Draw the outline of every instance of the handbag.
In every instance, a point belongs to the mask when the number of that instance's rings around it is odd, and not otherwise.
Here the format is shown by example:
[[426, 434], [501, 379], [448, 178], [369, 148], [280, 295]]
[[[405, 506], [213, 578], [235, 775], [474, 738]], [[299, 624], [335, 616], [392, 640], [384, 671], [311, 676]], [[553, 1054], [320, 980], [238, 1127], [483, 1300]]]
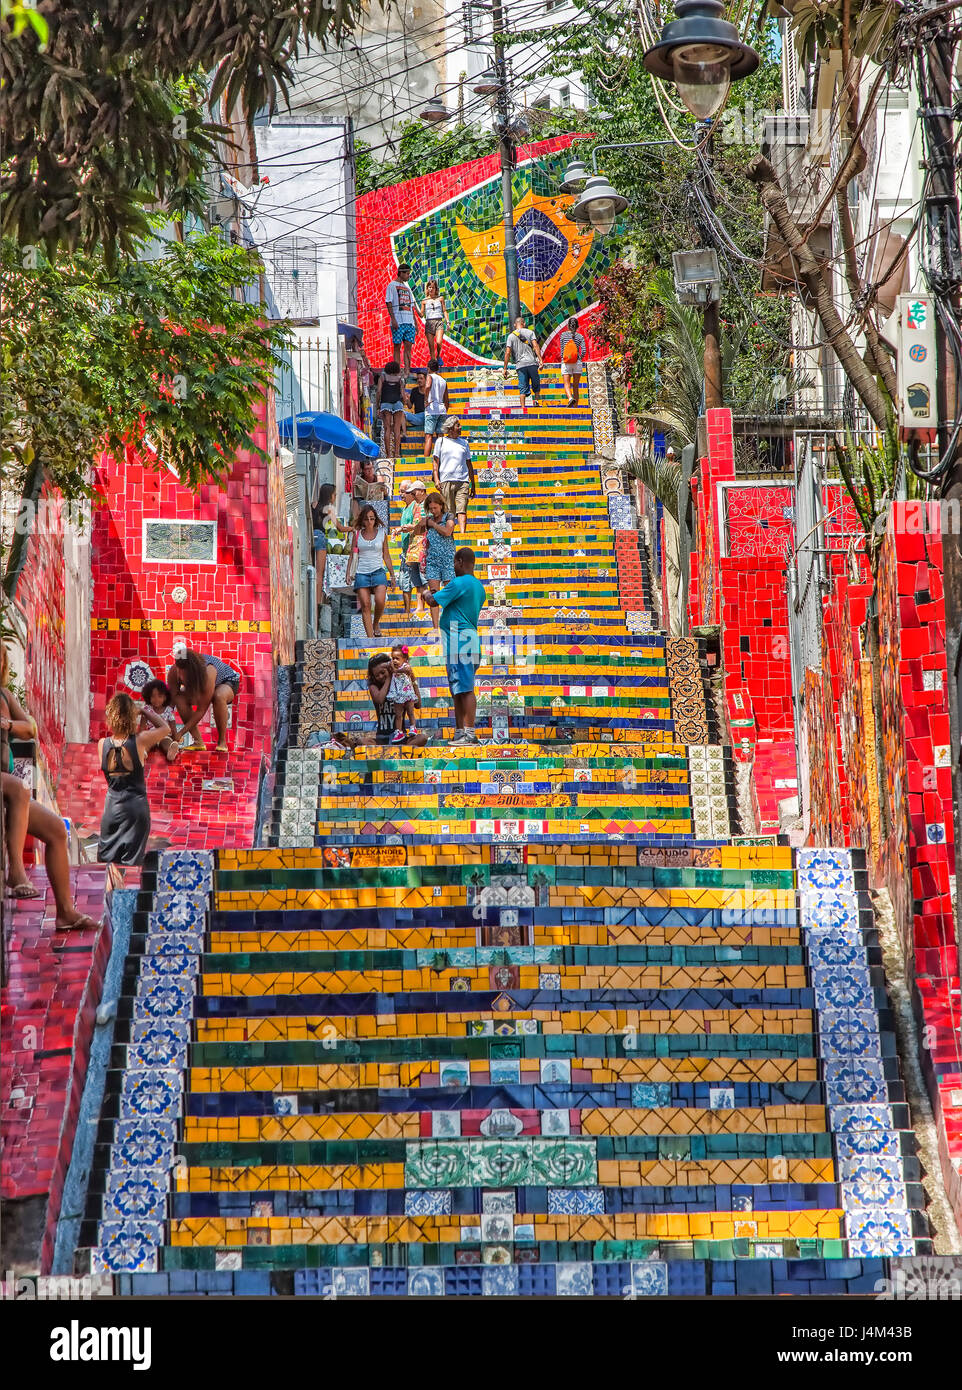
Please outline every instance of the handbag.
[[352, 587], [357, 572], [359, 557], [357, 541], [357, 534], [355, 532], [353, 546], [348, 561], [345, 582], [348, 587]]

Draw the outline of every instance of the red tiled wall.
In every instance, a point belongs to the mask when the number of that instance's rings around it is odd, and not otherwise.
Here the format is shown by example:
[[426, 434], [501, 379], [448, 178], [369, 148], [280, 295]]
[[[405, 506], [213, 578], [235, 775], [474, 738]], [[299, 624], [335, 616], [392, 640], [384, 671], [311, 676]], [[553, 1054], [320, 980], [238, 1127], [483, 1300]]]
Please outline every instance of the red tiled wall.
[[[95, 484], [101, 502], [95, 509], [92, 536], [93, 594], [91, 632], [92, 738], [101, 735], [103, 710], [112, 693], [125, 687], [125, 670], [129, 661], [144, 660], [157, 675], [165, 675], [176, 640], [221, 657], [241, 671], [244, 680], [234, 710], [233, 747], [254, 750], [270, 742], [274, 642], [287, 660], [292, 642], [290, 552], [285, 517], [281, 534], [275, 479], [274, 506], [270, 506], [269, 467], [255, 455], [241, 450], [224, 485], [204, 485], [194, 494], [168, 471], [151, 469], [131, 448], [122, 462], [104, 455], [96, 469]], [[217, 521], [217, 566], [175, 563], [166, 566], [143, 562], [142, 520], [161, 518]], [[257, 443], [265, 449], [272, 415], [262, 403]], [[186, 602], [175, 604], [170, 592], [180, 585], [187, 591]], [[271, 544], [272, 515], [276, 553], [272, 571]], [[280, 623], [281, 632], [272, 633], [272, 620]]]
[[64, 751], [65, 715], [65, 576], [60, 495], [44, 485], [38, 511], [39, 523], [34, 527], [27, 544], [27, 556], [17, 584], [16, 601], [25, 616], [27, 634], [24, 675], [29, 708], [38, 725], [38, 752], [47, 769], [52, 786], [56, 784], [61, 769]]

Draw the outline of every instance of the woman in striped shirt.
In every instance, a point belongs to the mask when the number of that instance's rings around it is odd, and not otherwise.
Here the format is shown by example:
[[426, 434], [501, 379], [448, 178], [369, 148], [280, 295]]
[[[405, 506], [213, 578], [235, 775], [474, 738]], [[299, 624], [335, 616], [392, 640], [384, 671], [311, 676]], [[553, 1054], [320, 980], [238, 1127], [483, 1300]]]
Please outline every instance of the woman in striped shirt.
[[208, 709], [212, 709], [218, 740], [215, 752], [228, 752], [226, 737], [229, 707], [238, 693], [241, 679], [240, 673], [215, 656], [198, 653], [179, 643], [174, 649], [174, 661], [167, 675], [167, 683], [173, 695], [175, 708], [184, 722], [184, 727], [177, 733], [178, 742], [190, 733], [195, 746], [203, 750], [206, 746], [196, 733], [197, 727]]

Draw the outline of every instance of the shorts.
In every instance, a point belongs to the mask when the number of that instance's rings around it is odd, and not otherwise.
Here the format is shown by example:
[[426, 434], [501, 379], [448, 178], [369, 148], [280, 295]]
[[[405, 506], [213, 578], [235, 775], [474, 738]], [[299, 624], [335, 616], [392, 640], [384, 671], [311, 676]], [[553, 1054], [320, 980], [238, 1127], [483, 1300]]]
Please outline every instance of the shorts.
[[412, 588], [412, 582], [410, 573], [406, 564], [402, 563], [399, 567], [397, 572], [398, 586], [403, 593], [410, 593]]
[[216, 686], [227, 685], [236, 697], [239, 692], [241, 678], [239, 673], [231, 673], [231, 675], [217, 681]]
[[380, 413], [395, 413], [400, 412], [404, 413], [405, 409], [402, 402], [399, 401], [390, 403], [382, 402], [379, 407]]
[[416, 337], [416, 329], [415, 324], [411, 323], [392, 327], [391, 334], [393, 344], [398, 345], [403, 343], [414, 344]]
[[562, 363], [562, 375], [567, 376], [579, 376], [583, 370], [583, 363], [580, 361], [570, 363]]
[[474, 692], [475, 685], [476, 667], [473, 662], [460, 662], [456, 663], [446, 664], [446, 675], [449, 687], [452, 695], [462, 695]]
[[322, 530], [315, 529], [313, 533], [315, 552], [326, 552], [328, 547], [327, 538], [326, 533]]
[[429, 413], [425, 412], [423, 419], [424, 421], [424, 434], [440, 435], [443, 431], [443, 426], [448, 414], [444, 412], [439, 414]]
[[410, 584], [413, 588], [419, 590], [423, 588], [425, 581], [422, 575], [420, 564], [412, 562], [403, 564], [403, 569], [407, 574], [409, 578]]
[[469, 480], [454, 480], [450, 481], [441, 481], [439, 490], [444, 500], [446, 511], [458, 514], [466, 513], [471, 493], [471, 485]]
[[429, 552], [426, 561], [424, 573], [427, 580], [447, 584], [453, 581], [454, 576], [453, 556], [447, 555], [442, 557], [434, 556]]
[[367, 573], [356, 573], [353, 584], [355, 592], [362, 588], [373, 589], [387, 585], [387, 576], [384, 567], [373, 572]]
[[523, 398], [530, 394], [536, 396], [540, 394], [541, 386], [538, 365], [532, 364], [517, 367], [518, 376], [519, 394]]
[[424, 326], [426, 335], [435, 335], [444, 325], [444, 319], [427, 319]]

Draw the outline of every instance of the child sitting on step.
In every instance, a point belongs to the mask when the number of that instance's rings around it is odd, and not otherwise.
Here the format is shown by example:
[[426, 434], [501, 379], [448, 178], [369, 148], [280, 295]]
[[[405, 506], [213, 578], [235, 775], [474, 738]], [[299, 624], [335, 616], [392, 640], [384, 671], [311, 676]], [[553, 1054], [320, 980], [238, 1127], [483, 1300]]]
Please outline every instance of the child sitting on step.
[[[395, 714], [395, 731], [392, 737], [392, 743], [399, 743], [404, 741], [408, 734], [417, 735], [418, 731], [414, 722], [415, 705], [420, 706], [421, 700], [420, 690], [409, 661], [409, 647], [402, 644], [396, 644], [391, 649], [392, 675], [387, 698], [393, 703]], [[410, 721], [410, 726], [405, 733], [405, 721]]]

